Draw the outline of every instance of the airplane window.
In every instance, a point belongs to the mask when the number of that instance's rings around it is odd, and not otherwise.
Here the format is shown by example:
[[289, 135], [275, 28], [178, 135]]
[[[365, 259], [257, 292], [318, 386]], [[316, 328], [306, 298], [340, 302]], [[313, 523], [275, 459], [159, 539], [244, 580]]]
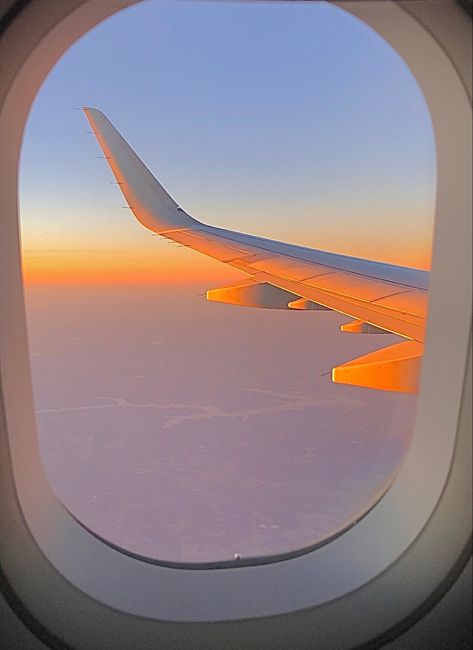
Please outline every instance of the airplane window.
[[[66, 53], [41, 87], [28, 120], [21, 160], [20, 204], [24, 283], [40, 453], [53, 490], [74, 516], [94, 533], [131, 553], [169, 563], [247, 562], [298, 552], [324, 542], [353, 524], [383, 496], [401, 465], [413, 431], [425, 324], [435, 195], [435, 149], [428, 111], [415, 79], [397, 53], [376, 33], [342, 9], [323, 3], [179, 3], [151, 1], [118, 13], [89, 32]], [[158, 180], [151, 179], [122, 142], [121, 135]]]

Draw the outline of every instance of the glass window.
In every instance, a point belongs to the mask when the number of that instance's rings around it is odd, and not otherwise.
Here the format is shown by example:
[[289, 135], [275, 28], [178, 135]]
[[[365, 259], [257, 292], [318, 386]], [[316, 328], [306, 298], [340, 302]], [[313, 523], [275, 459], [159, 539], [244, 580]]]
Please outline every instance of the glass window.
[[67, 52], [43, 85], [30, 114], [22, 154], [20, 192], [24, 280], [40, 452], [53, 490], [77, 519], [101, 537], [133, 553], [161, 561], [201, 563], [274, 556], [307, 548], [343, 530], [366, 512], [384, 494], [402, 462], [414, 424], [417, 395], [332, 383], [331, 368], [406, 339], [389, 333], [350, 333], [339, 329], [353, 319], [335, 311], [247, 308], [205, 300], [205, 291], [245, 281], [249, 276], [223, 263], [155, 236], [138, 223], [127, 206], [81, 111], [73, 109], [87, 104], [103, 111], [184, 210], [210, 225], [349, 256], [429, 270], [435, 194], [435, 151], [428, 111], [418, 86], [403, 61], [380, 36], [341, 9], [321, 3], [240, 4], [148, 2], [119, 13], [92, 30]]

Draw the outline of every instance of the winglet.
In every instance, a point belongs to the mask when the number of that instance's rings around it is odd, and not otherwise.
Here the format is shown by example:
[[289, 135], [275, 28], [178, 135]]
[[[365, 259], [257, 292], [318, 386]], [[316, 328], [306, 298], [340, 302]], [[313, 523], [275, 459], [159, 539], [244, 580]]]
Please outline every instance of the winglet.
[[82, 107], [102, 150], [130, 208], [136, 217], [145, 226], [156, 233], [164, 233], [171, 230], [193, 228], [200, 223], [182, 210], [152, 174], [125, 140], [101, 111], [90, 107]]

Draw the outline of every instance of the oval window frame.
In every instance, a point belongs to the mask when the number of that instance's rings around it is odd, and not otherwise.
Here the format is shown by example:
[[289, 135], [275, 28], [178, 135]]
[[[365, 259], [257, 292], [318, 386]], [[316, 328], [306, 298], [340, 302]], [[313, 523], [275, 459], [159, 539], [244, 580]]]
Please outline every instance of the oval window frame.
[[[431, 112], [436, 141], [438, 163], [436, 225], [431, 282], [431, 302], [418, 419], [412, 443], [399, 474], [384, 498], [361, 522], [330, 543], [307, 554], [273, 564], [228, 569], [195, 571], [154, 566], [129, 557], [102, 543], [71, 517], [49, 488], [39, 456], [36, 437], [22, 293], [17, 204], [17, 170], [23, 129], [33, 97], [55, 61], [75, 40], [108, 15], [136, 3], [132, 0], [94, 1], [72, 0], [66, 9], [60, 1], [50, 0], [48, 21], [41, 20], [45, 3], [32, 0], [14, 18], [0, 45], [7, 72], [0, 88], [0, 137], [4, 172], [0, 182], [4, 218], [0, 221], [0, 257], [3, 261], [0, 282], [0, 367], [3, 390], [1, 477], [5, 497], [0, 510], [0, 519], [10, 523], [0, 545], [0, 556], [6, 577], [24, 604], [49, 624], [61, 638], [68, 639], [77, 623], [60, 613], [75, 603], [86, 609], [92, 621], [97, 619], [97, 607], [113, 628], [121, 629], [125, 639], [139, 630], [153, 636], [167, 622], [239, 621], [260, 619], [309, 609], [306, 620], [337, 642], [339, 648], [353, 647], [396, 623], [435, 588], [438, 575], [447, 573], [462, 551], [472, 529], [466, 516], [459, 516], [458, 507], [450, 507], [439, 528], [439, 511], [468, 496], [463, 477], [469, 476], [468, 431], [457, 437], [457, 421], [462, 399], [471, 320], [471, 237], [471, 148], [465, 130], [471, 129], [471, 91], [468, 87], [468, 64], [454, 33], [430, 9], [422, 16], [425, 26], [401, 4], [341, 3], [344, 9], [361, 18], [397, 49], [419, 82]], [[372, 619], [357, 627], [348, 602], [356, 589], [360, 601], [370, 602], [388, 581], [400, 586], [393, 613], [380, 609]], [[421, 541], [430, 563], [424, 568], [422, 585], [413, 586], [408, 571], [408, 557]], [[63, 593], [62, 606], [55, 609], [44, 595], [45, 589], [51, 596]], [[31, 36], [27, 43], [15, 40], [14, 33], [22, 29]], [[442, 349], [435, 343], [448, 335], [451, 345]], [[335, 622], [346, 615], [346, 630], [339, 630]], [[435, 576], [431, 570], [432, 553], [437, 560]], [[444, 110], [445, 95], [450, 99], [449, 111]], [[421, 464], [428, 453], [431, 465]]]

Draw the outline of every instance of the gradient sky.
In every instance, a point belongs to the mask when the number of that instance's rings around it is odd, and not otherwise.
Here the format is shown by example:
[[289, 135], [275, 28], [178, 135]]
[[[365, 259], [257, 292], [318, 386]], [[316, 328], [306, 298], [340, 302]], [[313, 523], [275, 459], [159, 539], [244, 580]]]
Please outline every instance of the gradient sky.
[[102, 109], [180, 205], [197, 218], [211, 224], [352, 255], [425, 268], [429, 267], [435, 192], [435, 151], [427, 108], [413, 77], [395, 52], [367, 26], [335, 6], [306, 3], [148, 2], [119, 13], [94, 29], [65, 54], [41, 88], [28, 120], [21, 161], [20, 204], [29, 338], [39, 441], [46, 472], [57, 495], [82, 523], [122, 547], [159, 559], [196, 562], [284, 552], [317, 542], [357, 519], [386, 490], [404, 457], [414, 425], [416, 397], [331, 383], [330, 368], [400, 339], [392, 335], [349, 335], [339, 331], [346, 318], [333, 312], [251, 309], [205, 301], [204, 291], [247, 277], [216, 261], [160, 240], [139, 224], [125, 205], [79, 106]]
[[102, 109], [181, 206], [199, 219], [212, 224], [343, 253], [425, 268], [429, 265], [434, 210], [435, 160], [433, 137], [426, 104], [408, 68], [390, 46], [364, 24], [341, 9], [321, 3], [206, 3], [148, 1], [115, 15], [87, 34], [63, 56], [43, 85], [30, 113], [22, 152], [20, 194], [22, 232], [27, 280], [43, 281], [185, 281], [189, 279], [241, 277], [213, 261], [158, 240], [133, 220], [113, 179], [81, 112], [73, 109], [86, 105]]

